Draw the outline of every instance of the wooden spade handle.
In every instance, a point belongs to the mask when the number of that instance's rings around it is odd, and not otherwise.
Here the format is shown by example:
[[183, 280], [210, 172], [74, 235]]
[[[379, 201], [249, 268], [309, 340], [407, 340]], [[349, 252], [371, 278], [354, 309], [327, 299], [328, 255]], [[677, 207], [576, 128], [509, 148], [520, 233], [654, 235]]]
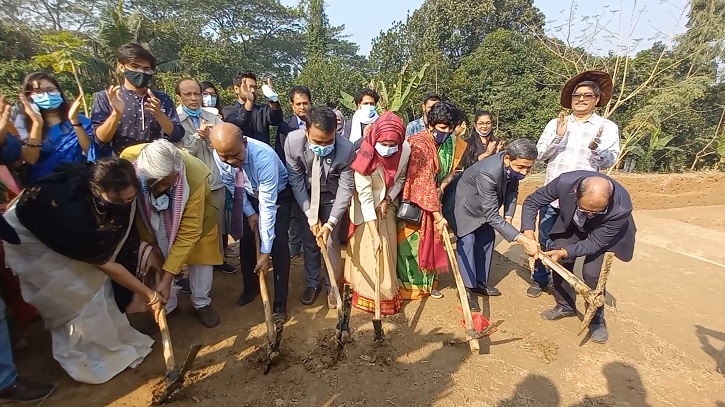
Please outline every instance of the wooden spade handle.
[[469, 346], [472, 353], [478, 353], [480, 350], [480, 346], [479, 341], [470, 334], [470, 332], [475, 332], [475, 326], [473, 320], [472, 313], [467, 298], [466, 289], [458, 266], [456, 257], [450, 239], [448, 226], [442, 235], [444, 244], [449, 260], [455, 280], [466, 325], [466, 335]]
[[166, 363], [167, 373], [171, 372], [175, 370], [175, 360], [166, 316], [166, 311], [164, 310], [160, 314], [158, 319], [158, 323], [160, 328], [162, 339], [163, 350], [165, 362]]
[[[265, 321], [267, 328], [268, 339], [270, 344], [275, 341], [275, 328], [273, 320], [273, 314], [267, 288], [265, 275], [266, 277], [267, 270], [260, 270], [258, 274], [260, 289], [264, 310]], [[261, 255], [261, 250], [260, 239], [258, 230], [254, 230], [256, 250], [258, 257]]]

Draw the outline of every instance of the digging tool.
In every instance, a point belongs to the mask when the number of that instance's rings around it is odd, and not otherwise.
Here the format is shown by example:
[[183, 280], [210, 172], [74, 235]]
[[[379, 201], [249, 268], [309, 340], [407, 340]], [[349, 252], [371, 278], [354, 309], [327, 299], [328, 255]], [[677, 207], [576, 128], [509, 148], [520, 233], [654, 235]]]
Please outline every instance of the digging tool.
[[480, 350], [480, 345], [476, 333], [472, 314], [469, 303], [468, 304], [466, 290], [457, 262], [450, 238], [450, 231], [447, 226], [442, 236], [443, 240], [455, 280], [463, 312], [466, 325], [466, 338], [472, 353], [478, 353]]
[[587, 329], [597, 310], [605, 304], [605, 295], [604, 291], [613, 260], [614, 254], [609, 252], [605, 254], [603, 265], [597, 287], [593, 290], [587, 286], [584, 282], [571, 272], [542, 252], [540, 252], [539, 257], [544, 264], [558, 274], [569, 284], [573, 287], [576, 292], [582, 295], [587, 305], [585, 314], [579, 334], [580, 335]]
[[376, 343], [381, 344], [385, 341], [381, 318], [381, 306], [380, 283], [380, 276], [383, 266], [382, 247], [381, 251], [376, 254], [377, 265], [375, 275], [375, 292], [374, 296], [375, 306], [375, 313], [373, 321], [374, 335], [374, 339]]
[[156, 400], [156, 404], [162, 404], [167, 402], [173, 393], [182, 387], [185, 375], [190, 369], [197, 355], [201, 348], [201, 345], [191, 345], [188, 353], [184, 361], [180, 370], [176, 370], [174, 355], [166, 317], [166, 313], [164, 310], [159, 316], [158, 322], [161, 331], [164, 357], [166, 365], [166, 388], [162, 395]]
[[318, 241], [328, 274], [332, 291], [335, 294], [338, 314], [337, 334], [336, 336], [338, 344], [336, 358], [335, 360], [339, 360], [345, 344], [348, 340], [350, 335], [349, 328], [350, 311], [352, 300], [352, 289], [348, 284], [344, 285], [344, 298], [341, 296], [327, 250], [321, 239], [318, 239]]
[[[279, 350], [284, 321], [277, 322], [273, 320], [273, 314], [268, 294], [265, 277], [268, 270], [260, 270], [258, 273], [260, 289], [263, 304], [265, 320], [267, 328], [268, 344], [267, 354], [268, 358], [264, 373], [265, 376], [269, 373], [274, 363], [280, 357], [280, 350]], [[258, 257], [261, 254], [259, 232], [255, 229], [255, 241]]]

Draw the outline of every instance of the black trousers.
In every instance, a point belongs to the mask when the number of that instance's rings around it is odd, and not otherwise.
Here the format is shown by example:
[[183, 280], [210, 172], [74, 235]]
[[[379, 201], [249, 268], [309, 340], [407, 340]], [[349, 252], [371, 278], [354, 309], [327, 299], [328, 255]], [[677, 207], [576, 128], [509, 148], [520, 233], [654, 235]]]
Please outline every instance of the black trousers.
[[[593, 289], [597, 286], [607, 248], [585, 257], [582, 272], [583, 280], [587, 286]], [[576, 292], [558, 273], [554, 272], [552, 274], [554, 290], [554, 296], [558, 305], [567, 310], [574, 310], [576, 306]], [[571, 244], [575, 244], [587, 238], [588, 234], [579, 230], [576, 226], [571, 226], [565, 233], [557, 235], [549, 235], [554, 242], [555, 248], [559, 249]], [[593, 324], [598, 324], [603, 323], [604, 317], [604, 307], [601, 307], [595, 314], [591, 322]], [[576, 258], [571, 259], [565, 259], [561, 264], [568, 270], [573, 272]]]
[[[286, 303], [288, 294], [290, 263], [289, 240], [289, 231], [291, 211], [294, 198], [291, 188], [289, 186], [278, 194], [277, 205], [278, 205], [275, 224], [275, 236], [271, 252], [274, 271], [274, 303]], [[254, 270], [257, 258], [257, 252], [254, 234], [249, 225], [247, 217], [243, 218], [243, 233], [240, 242], [240, 266], [243, 278], [244, 290], [249, 289], [259, 291], [259, 279]], [[258, 200], [253, 197], [248, 196], [255, 210], [258, 211]]]

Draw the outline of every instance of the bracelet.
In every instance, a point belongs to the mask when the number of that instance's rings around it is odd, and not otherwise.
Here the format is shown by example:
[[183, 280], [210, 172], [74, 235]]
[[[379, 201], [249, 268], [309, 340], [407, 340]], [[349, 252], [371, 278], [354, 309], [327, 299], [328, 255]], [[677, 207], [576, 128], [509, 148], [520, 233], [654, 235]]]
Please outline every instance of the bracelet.
[[41, 148], [42, 146], [42, 144], [34, 144], [27, 141], [23, 141], [23, 144], [26, 146], [34, 148]]
[[372, 239], [374, 240], [372, 241], [381, 240], [383, 239], [380, 237], [376, 237]]
[[331, 233], [334, 229], [334, 225], [330, 225], [332, 224], [329, 222], [327, 222], [322, 226], [328, 228], [330, 231]]
[[434, 224], [438, 224], [442, 222], [442, 221], [446, 218], [442, 217], [441, 218], [434, 222]]
[[155, 304], [160, 301], [158, 298], [158, 292], [154, 291], [154, 295], [152, 299], [149, 303], [146, 303], [146, 305], [150, 306]]
[[70, 124], [74, 127], [83, 127], [82, 124], [78, 123], [72, 123]]

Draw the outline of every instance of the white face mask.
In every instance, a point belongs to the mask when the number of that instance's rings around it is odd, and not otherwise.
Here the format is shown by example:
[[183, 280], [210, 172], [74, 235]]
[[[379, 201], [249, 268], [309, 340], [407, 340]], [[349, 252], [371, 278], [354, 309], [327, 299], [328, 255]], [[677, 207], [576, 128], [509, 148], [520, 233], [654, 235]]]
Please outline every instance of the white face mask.
[[398, 150], [398, 145], [392, 146], [386, 146], [379, 143], [375, 143], [375, 149], [378, 154], [383, 157], [389, 157], [396, 153]]

